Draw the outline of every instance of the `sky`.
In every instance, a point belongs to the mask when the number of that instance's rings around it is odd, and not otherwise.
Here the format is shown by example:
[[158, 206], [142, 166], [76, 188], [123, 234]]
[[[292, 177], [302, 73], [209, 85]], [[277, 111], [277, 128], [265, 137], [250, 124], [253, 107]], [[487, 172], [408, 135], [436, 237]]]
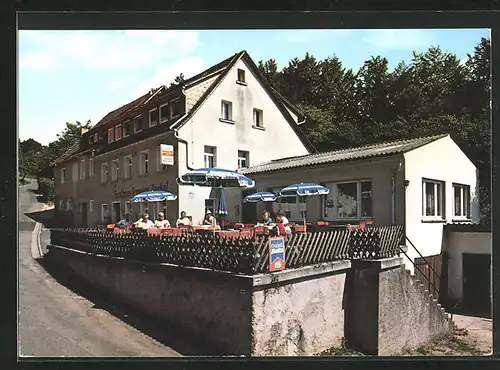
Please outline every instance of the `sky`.
[[374, 56], [380, 55], [388, 59], [391, 69], [401, 61], [410, 62], [413, 51], [424, 52], [431, 46], [439, 46], [442, 50], [455, 54], [464, 62], [482, 37], [490, 38], [489, 29], [410, 29], [405, 30], [172, 30], [63, 31], [18, 31], [18, 132], [21, 140], [32, 138], [44, 145], [57, 139], [57, 134], [64, 130], [66, 122], [85, 121], [90, 120], [94, 125], [108, 113], [144, 94], [152, 88], [164, 84], [168, 86], [176, 76], [182, 73], [188, 78], [242, 50], [246, 50], [257, 64], [259, 60], [276, 59], [280, 71], [294, 57], [302, 58], [308, 52], [320, 60], [335, 55], [342, 61], [344, 67], [356, 70], [367, 60]]

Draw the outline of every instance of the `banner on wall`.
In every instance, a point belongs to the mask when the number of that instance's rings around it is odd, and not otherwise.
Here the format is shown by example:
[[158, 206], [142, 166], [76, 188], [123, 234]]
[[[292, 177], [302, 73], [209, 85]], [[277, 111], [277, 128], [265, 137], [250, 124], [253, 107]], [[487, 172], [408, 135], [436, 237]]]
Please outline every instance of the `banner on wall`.
[[161, 159], [161, 164], [164, 165], [174, 165], [174, 149], [173, 145], [162, 144], [160, 145]]

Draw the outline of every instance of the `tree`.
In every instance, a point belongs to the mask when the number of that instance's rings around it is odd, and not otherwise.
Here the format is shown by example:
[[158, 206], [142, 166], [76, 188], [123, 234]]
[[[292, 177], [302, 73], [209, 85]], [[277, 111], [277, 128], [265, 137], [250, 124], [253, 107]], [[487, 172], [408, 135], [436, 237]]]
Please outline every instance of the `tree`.
[[174, 86], [175, 85], [181, 85], [185, 82], [185, 78], [183, 74], [181, 73], [180, 75], [176, 76], [172, 83], [171, 81], [170, 87]]

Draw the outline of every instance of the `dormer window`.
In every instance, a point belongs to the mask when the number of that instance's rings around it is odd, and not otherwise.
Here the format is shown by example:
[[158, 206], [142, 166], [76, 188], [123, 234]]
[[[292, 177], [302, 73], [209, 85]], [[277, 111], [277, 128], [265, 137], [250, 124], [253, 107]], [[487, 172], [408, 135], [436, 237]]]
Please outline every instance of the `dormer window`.
[[155, 108], [149, 111], [149, 127], [153, 127], [157, 125], [158, 123], [159, 113], [157, 108]]
[[94, 140], [93, 138], [94, 143], [97, 143], [99, 138], [99, 134], [97, 133], [98, 132], [94, 133]]
[[170, 119], [170, 105], [166, 104], [162, 105], [159, 109], [160, 111], [159, 113], [160, 117], [160, 124], [166, 122]]
[[132, 125], [131, 121], [128, 121], [123, 124], [123, 136], [124, 138], [129, 136], [132, 132]]
[[246, 71], [242, 69], [238, 69], [237, 72], [237, 83], [241, 84], [246, 85], [245, 72]]
[[120, 124], [115, 127], [115, 140], [117, 141], [121, 139], [122, 137], [122, 125]]
[[108, 129], [108, 143], [110, 143], [114, 142], [114, 127]]
[[134, 118], [134, 133], [138, 133], [138, 132], [142, 131], [142, 116], [138, 116]]
[[172, 118], [175, 118], [181, 115], [182, 113], [182, 103], [180, 99], [171, 103], [172, 106], [171, 109]]

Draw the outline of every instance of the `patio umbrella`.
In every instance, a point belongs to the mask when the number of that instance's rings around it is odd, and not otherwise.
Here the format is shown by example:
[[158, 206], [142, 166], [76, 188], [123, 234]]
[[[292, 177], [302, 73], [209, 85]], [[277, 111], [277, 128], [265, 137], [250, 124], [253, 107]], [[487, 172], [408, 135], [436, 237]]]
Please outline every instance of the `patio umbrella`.
[[273, 202], [277, 200], [278, 196], [275, 194], [271, 192], [257, 192], [246, 196], [243, 200], [243, 202], [256, 202], [260, 201], [267, 202]]
[[164, 191], [146, 191], [141, 193], [134, 196], [130, 201], [137, 202], [147, 201], [152, 202], [157, 202], [167, 200], [175, 200], [177, 199], [177, 195], [172, 194], [172, 193]]
[[[302, 183], [290, 185], [280, 191], [280, 196], [283, 197], [309, 196], [320, 195], [328, 195], [330, 190], [328, 188], [318, 184], [308, 183]], [[304, 217], [304, 226], [306, 226], [306, 222]]]
[[225, 169], [215, 168], [203, 168], [191, 171], [183, 175], [177, 179], [177, 182], [182, 185], [194, 185], [210, 187], [235, 188], [251, 188], [255, 186], [255, 181], [239, 173]]
[[221, 187], [219, 194], [218, 200], [216, 208], [214, 212], [215, 214], [220, 216], [224, 216], [228, 214], [226, 202], [223, 190]]

